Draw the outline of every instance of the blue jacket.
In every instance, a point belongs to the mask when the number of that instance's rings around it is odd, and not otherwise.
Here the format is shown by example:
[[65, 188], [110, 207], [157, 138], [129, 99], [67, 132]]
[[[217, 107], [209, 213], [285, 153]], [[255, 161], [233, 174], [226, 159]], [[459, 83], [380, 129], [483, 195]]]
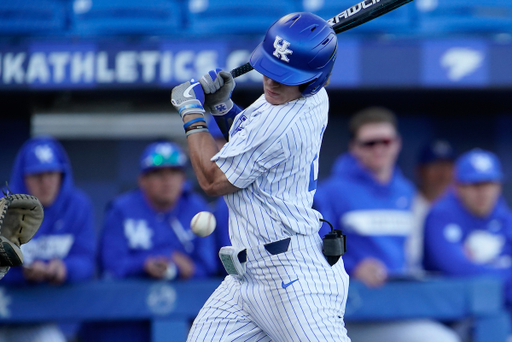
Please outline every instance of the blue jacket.
[[195, 263], [196, 268], [194, 277], [199, 278], [208, 276], [214, 273], [217, 263], [213, 237], [200, 238], [194, 235], [190, 228], [190, 222], [194, 215], [201, 211], [208, 211], [208, 205], [203, 198], [186, 188], [174, 208], [166, 213], [158, 213], [150, 207], [141, 190], [138, 189], [121, 195], [112, 202], [107, 211], [102, 232], [101, 245], [101, 263], [105, 275], [116, 278], [137, 277], [149, 277], [144, 270], [144, 264], [146, 259], [151, 256], [170, 256], [173, 251], [179, 251], [190, 256]]
[[424, 264], [426, 270], [439, 271], [446, 275], [459, 276], [496, 276], [505, 282], [505, 296], [509, 304], [512, 304], [512, 215], [503, 198], [500, 198], [492, 212], [485, 218], [476, 217], [463, 206], [453, 190], [446, 193], [442, 198], [433, 205], [426, 219], [424, 231], [425, 235], [424, 240], [425, 247]]
[[[412, 230], [414, 222], [411, 207], [416, 188], [404, 177], [399, 169], [395, 168], [389, 184], [382, 184], [376, 181], [372, 176], [350, 153], [346, 153], [336, 160], [330, 177], [320, 183], [313, 204], [332, 225], [334, 229], [341, 229], [347, 236], [347, 251], [343, 258], [346, 269], [350, 275], [360, 260], [370, 257], [378, 259], [387, 266], [389, 274], [400, 274], [405, 272], [406, 264], [404, 247], [406, 239]], [[331, 228], [325, 223], [320, 230], [320, 235], [324, 236]]]
[[[64, 167], [60, 192], [52, 205], [44, 208], [44, 219], [38, 231], [31, 241], [21, 247], [24, 254], [24, 263], [29, 264], [34, 260], [50, 260], [54, 258], [63, 259], [67, 269], [67, 282], [74, 282], [93, 278], [95, 269], [95, 253], [96, 241], [92, 203], [86, 194], [74, 186], [73, 177], [68, 157], [62, 146], [53, 139], [44, 137], [32, 139], [26, 142], [19, 151], [15, 160], [9, 185], [10, 190], [14, 193], [28, 193], [24, 180], [23, 171], [26, 166], [25, 156], [33, 145], [45, 141], [55, 147], [56, 156]], [[13, 267], [1, 281], [5, 284], [19, 284], [28, 282], [23, 277], [21, 267]]]

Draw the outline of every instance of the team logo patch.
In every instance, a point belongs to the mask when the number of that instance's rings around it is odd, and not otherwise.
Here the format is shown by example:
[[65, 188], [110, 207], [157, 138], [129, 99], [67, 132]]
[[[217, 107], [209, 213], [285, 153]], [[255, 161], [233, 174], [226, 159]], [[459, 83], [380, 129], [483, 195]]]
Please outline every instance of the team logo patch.
[[484, 154], [475, 154], [471, 159], [471, 163], [476, 170], [480, 172], [486, 172], [490, 171], [493, 167], [493, 163], [490, 157]]
[[288, 63], [290, 61], [288, 57], [288, 55], [292, 55], [293, 51], [289, 49], [290, 43], [279, 36], [276, 36], [275, 40], [273, 45], [275, 49], [273, 53], [274, 56], [281, 59], [283, 61]]
[[40, 145], [35, 148], [35, 154], [41, 163], [49, 163], [53, 162], [55, 157], [52, 148], [47, 145]]

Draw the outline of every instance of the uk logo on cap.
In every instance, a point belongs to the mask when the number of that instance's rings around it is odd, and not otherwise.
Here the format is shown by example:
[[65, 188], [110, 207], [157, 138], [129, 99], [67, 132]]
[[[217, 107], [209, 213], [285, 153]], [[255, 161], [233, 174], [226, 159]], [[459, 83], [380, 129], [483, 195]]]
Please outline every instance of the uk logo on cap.
[[474, 149], [462, 155], [456, 162], [456, 180], [461, 183], [497, 182], [501, 182], [503, 179], [503, 174], [500, 161], [494, 153], [480, 149]]
[[487, 172], [492, 169], [493, 165], [493, 163], [489, 155], [482, 153], [479, 153], [472, 155], [470, 161], [474, 168], [479, 171], [482, 172]]
[[55, 159], [54, 153], [51, 147], [47, 145], [38, 145], [40, 146], [36, 146], [34, 152], [40, 163], [50, 163], [54, 161]]
[[166, 143], [161, 143], [163, 144], [158, 144], [155, 148], [155, 152], [161, 155], [166, 159], [170, 157], [171, 153], [173, 152], [173, 148], [170, 144]]

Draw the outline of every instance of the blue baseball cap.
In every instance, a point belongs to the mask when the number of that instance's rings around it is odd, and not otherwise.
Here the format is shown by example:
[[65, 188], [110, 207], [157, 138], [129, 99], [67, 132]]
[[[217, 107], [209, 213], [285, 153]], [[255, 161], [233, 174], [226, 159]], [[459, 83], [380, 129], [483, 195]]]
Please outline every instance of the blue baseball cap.
[[23, 175], [32, 175], [47, 172], [64, 172], [65, 166], [61, 158], [61, 148], [56, 140], [48, 138], [37, 138], [32, 140], [27, 149], [23, 162]]
[[503, 174], [501, 164], [498, 158], [494, 153], [480, 149], [473, 149], [459, 157], [456, 162], [455, 171], [455, 178], [457, 182], [466, 184], [484, 182], [501, 182], [503, 179]]
[[427, 164], [432, 163], [438, 161], [455, 161], [456, 157], [455, 151], [452, 145], [448, 141], [444, 140], [434, 140], [424, 146], [420, 152], [418, 160], [418, 164]]
[[187, 156], [180, 147], [180, 146], [175, 143], [169, 142], [156, 142], [148, 145], [142, 154], [140, 160], [140, 170], [142, 174], [158, 168], [185, 168], [187, 161]]

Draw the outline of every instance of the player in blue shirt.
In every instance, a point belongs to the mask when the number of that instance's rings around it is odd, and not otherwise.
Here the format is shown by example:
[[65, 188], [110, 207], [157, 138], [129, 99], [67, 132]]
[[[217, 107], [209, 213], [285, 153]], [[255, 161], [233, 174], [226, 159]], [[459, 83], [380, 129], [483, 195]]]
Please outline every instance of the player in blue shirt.
[[[30, 242], [21, 246], [25, 258], [23, 267], [13, 267], [2, 280], [2, 285], [60, 284], [83, 281], [93, 278], [95, 269], [95, 248], [96, 244], [92, 203], [86, 194], [75, 187], [70, 162], [64, 149], [58, 141], [50, 137], [37, 137], [29, 140], [22, 146], [15, 159], [9, 186], [13, 193], [25, 193], [37, 196], [44, 208], [44, 219], [38, 231]], [[9, 341], [49, 341], [54, 342], [65, 341], [65, 337], [56, 325], [42, 325], [30, 326], [24, 325], [19, 329], [12, 328], [8, 330], [1, 328], [0, 339], [7, 336]]]
[[[187, 183], [185, 169], [187, 162], [186, 155], [177, 144], [165, 141], [149, 144], [140, 158], [140, 172], [137, 189], [120, 195], [112, 201], [106, 212], [100, 244], [101, 251], [100, 260], [104, 278], [139, 278], [169, 280], [182, 279], [198, 279], [212, 275], [216, 270], [216, 255], [212, 237], [199, 238], [190, 230], [190, 223], [195, 214], [201, 211], [209, 211], [208, 204], [200, 195], [192, 191], [191, 186]], [[148, 341], [150, 337], [150, 322], [112, 322], [96, 324], [83, 330], [83, 338], [87, 341]]]
[[508, 308], [512, 307], [512, 215], [502, 195], [503, 174], [500, 162], [494, 153], [479, 149], [474, 149], [464, 154], [457, 160], [455, 170], [455, 184], [431, 209], [427, 217], [425, 225], [425, 255], [424, 260], [425, 266], [428, 270], [439, 271], [446, 275], [459, 276], [493, 276], [502, 280], [506, 286], [504, 295]]
[[101, 254], [102, 268], [106, 277], [122, 278], [131, 277], [150, 277], [159, 279], [190, 278], [198, 278], [210, 275], [215, 263], [212, 243], [210, 238], [199, 238], [193, 234], [190, 228], [190, 222], [194, 215], [201, 211], [208, 211], [208, 205], [202, 197], [194, 192], [186, 181], [185, 171], [186, 155], [177, 144], [165, 142], [151, 144], [147, 147], [140, 159], [141, 173], [138, 180], [139, 188], [116, 198], [108, 208], [102, 233]]
[[[411, 182], [405, 178], [396, 165], [396, 161], [401, 148], [401, 143], [395, 115], [385, 108], [373, 107], [362, 111], [353, 116], [349, 124], [351, 139], [348, 153], [343, 154], [336, 160], [330, 177], [320, 183], [315, 199], [315, 206], [336, 229], [341, 229], [347, 236], [347, 251], [343, 257], [347, 271], [352, 278], [361, 281], [370, 287], [379, 287], [394, 277], [402, 277], [407, 275], [407, 256], [405, 252], [406, 243], [415, 226], [412, 204], [416, 191]], [[456, 334], [441, 323], [429, 320], [411, 320], [407, 321], [370, 322], [362, 323], [347, 322], [347, 330], [352, 340], [369, 342], [386, 341], [402, 342], [415, 341], [458, 341]], [[331, 229], [325, 224], [319, 234], [323, 235]]]

